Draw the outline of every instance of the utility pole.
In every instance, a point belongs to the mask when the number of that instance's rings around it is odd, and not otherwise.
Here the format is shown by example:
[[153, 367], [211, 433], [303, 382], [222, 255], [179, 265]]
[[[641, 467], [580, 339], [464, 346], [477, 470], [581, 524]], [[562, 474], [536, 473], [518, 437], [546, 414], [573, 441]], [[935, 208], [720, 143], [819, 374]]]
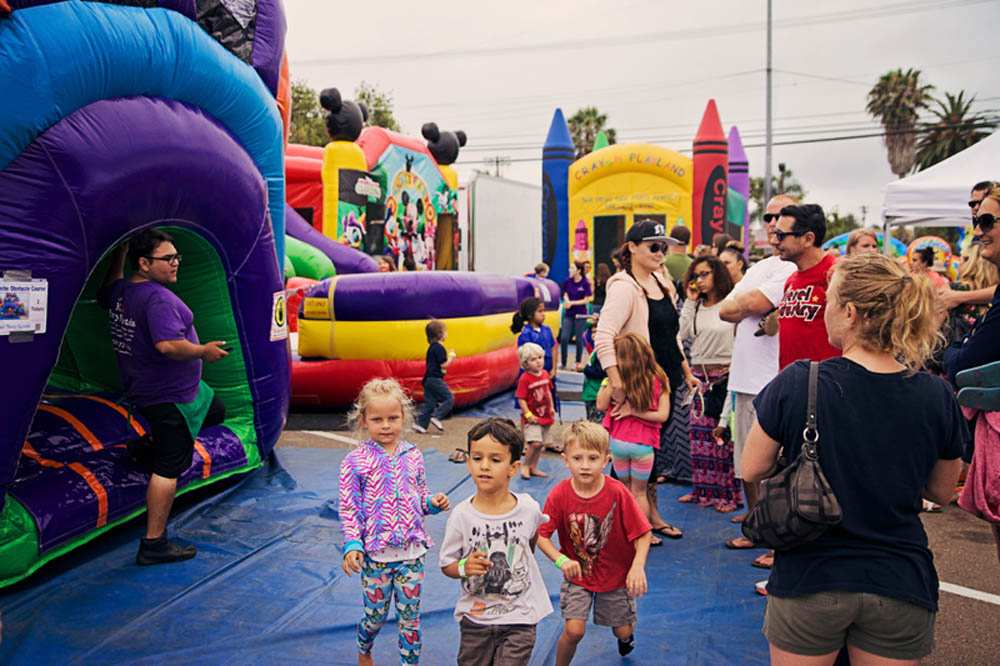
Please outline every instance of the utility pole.
[[494, 175], [499, 178], [501, 175], [500, 170], [502, 166], [508, 166], [511, 162], [510, 156], [500, 155], [486, 158], [483, 161], [488, 164], [492, 164], [494, 169]]
[[764, 203], [765, 207], [772, 196], [771, 180], [772, 176], [772, 0], [767, 0], [766, 54], [766, 113], [765, 148]]

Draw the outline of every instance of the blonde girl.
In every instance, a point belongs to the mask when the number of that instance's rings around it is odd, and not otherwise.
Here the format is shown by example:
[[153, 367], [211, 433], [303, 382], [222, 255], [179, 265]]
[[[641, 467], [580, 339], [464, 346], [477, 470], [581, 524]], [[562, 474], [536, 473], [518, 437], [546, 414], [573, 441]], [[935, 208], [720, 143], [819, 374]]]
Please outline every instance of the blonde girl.
[[351, 424], [367, 437], [341, 463], [339, 478], [339, 504], [344, 543], [343, 571], [349, 576], [360, 572], [363, 592], [364, 616], [357, 628], [358, 664], [372, 665], [371, 651], [376, 636], [386, 620], [393, 596], [399, 621], [398, 642], [401, 664], [419, 663], [421, 640], [419, 608], [425, 555], [432, 542], [424, 528], [423, 516], [448, 510], [449, 500], [442, 492], [431, 496], [427, 488], [423, 455], [413, 444], [400, 438], [405, 422], [411, 419], [412, 403], [394, 379], [374, 379], [364, 385], [349, 415]]
[[[607, 380], [603, 383], [596, 400], [597, 409], [606, 412], [603, 423], [610, 435], [610, 447], [614, 469], [620, 481], [629, 488], [644, 514], [650, 518], [651, 509], [647, 494], [647, 487], [654, 463], [655, 451], [659, 447], [661, 426], [669, 418], [670, 402], [670, 391], [667, 377], [655, 360], [652, 348], [644, 338], [634, 333], [625, 333], [614, 338], [614, 347], [625, 399], [620, 403], [613, 402], [613, 389]], [[653, 536], [652, 545], [660, 545], [661, 541]]]

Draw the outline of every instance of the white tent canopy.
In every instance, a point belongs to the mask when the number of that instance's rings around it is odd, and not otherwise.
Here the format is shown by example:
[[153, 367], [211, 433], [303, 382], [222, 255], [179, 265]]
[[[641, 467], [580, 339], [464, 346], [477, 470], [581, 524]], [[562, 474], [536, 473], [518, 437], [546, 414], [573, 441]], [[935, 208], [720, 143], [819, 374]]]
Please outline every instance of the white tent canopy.
[[971, 215], [968, 202], [972, 186], [977, 182], [985, 180], [1000, 180], [1000, 130], [970, 147], [931, 167], [906, 178], [891, 182], [886, 186], [882, 217], [887, 227], [902, 225], [964, 226], [971, 224]]

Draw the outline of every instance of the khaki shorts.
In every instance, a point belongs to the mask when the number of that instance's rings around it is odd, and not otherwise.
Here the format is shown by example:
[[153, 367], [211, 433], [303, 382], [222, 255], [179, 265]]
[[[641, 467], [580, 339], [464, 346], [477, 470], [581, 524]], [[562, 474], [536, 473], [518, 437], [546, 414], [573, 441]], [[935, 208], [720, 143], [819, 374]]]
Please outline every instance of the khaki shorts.
[[935, 613], [910, 603], [870, 593], [850, 592], [821, 592], [792, 598], [768, 597], [763, 632], [769, 641], [779, 649], [802, 656], [821, 656], [837, 651], [845, 644], [888, 659], [909, 660], [921, 659], [931, 653], [934, 645], [934, 631]]
[[480, 624], [463, 617], [460, 623], [461, 638], [457, 663], [461, 666], [527, 666], [531, 658], [536, 636], [536, 626], [528, 624], [494, 625]]
[[741, 459], [745, 444], [756, 418], [756, 414], [753, 402], [756, 395], [734, 392], [735, 396], [733, 437], [734, 471], [735, 478], [742, 479], [741, 466]]
[[551, 444], [553, 439], [550, 425], [545, 426], [533, 424], [523, 424], [523, 431], [525, 442], [541, 442], [546, 445]]
[[564, 580], [560, 592], [560, 608], [564, 619], [588, 621], [592, 606], [594, 623], [601, 626], [618, 627], [635, 624], [637, 618], [635, 602], [625, 588], [604, 592], [591, 592], [582, 587]]

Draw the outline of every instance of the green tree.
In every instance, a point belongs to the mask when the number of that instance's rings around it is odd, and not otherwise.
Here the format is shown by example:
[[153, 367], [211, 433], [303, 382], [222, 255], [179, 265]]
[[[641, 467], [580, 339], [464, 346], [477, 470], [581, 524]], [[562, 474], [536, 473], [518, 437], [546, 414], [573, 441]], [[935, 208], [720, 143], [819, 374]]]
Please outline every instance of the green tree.
[[974, 113], [970, 110], [975, 98], [964, 99], [965, 91], [961, 91], [956, 95], [945, 92], [945, 100], [935, 99], [936, 108], [930, 108], [935, 119], [921, 125], [922, 132], [916, 147], [916, 158], [918, 170], [927, 168], [967, 148], [988, 136], [997, 124], [995, 117]]
[[[781, 194], [787, 194], [801, 201], [805, 196], [806, 192], [800, 182], [794, 175], [791, 169], [786, 168], [777, 176], [772, 175], [771, 191], [772, 195]], [[764, 177], [750, 177], [750, 200], [753, 204], [750, 214], [750, 222], [761, 221], [766, 205], [764, 198]]]
[[918, 118], [919, 111], [926, 108], [931, 98], [932, 85], [922, 83], [920, 79], [921, 71], [913, 69], [903, 70], [899, 68], [885, 73], [868, 93], [866, 111], [882, 124], [886, 134], [883, 138], [891, 171], [901, 179], [912, 170], [916, 161]]
[[606, 127], [607, 119], [607, 114], [602, 114], [596, 107], [588, 106], [578, 110], [568, 120], [568, 125], [576, 150], [577, 159], [591, 152], [597, 133], [603, 130], [610, 144], [616, 144], [616, 129]]
[[362, 81], [355, 90], [355, 101], [363, 104], [367, 107], [368, 115], [366, 125], [381, 127], [392, 131], [401, 132], [401, 127], [394, 115], [393, 106], [394, 102], [391, 93], [382, 92], [375, 85]]
[[324, 117], [325, 113], [320, 106], [317, 92], [303, 81], [293, 81], [291, 87], [292, 105], [289, 141], [294, 143], [317, 146], [325, 146], [330, 140], [326, 129]]
[[826, 236], [826, 240], [854, 230], [861, 227], [853, 213], [849, 213], [845, 215], [841, 215], [836, 207], [827, 212], [826, 221], [827, 225]]

